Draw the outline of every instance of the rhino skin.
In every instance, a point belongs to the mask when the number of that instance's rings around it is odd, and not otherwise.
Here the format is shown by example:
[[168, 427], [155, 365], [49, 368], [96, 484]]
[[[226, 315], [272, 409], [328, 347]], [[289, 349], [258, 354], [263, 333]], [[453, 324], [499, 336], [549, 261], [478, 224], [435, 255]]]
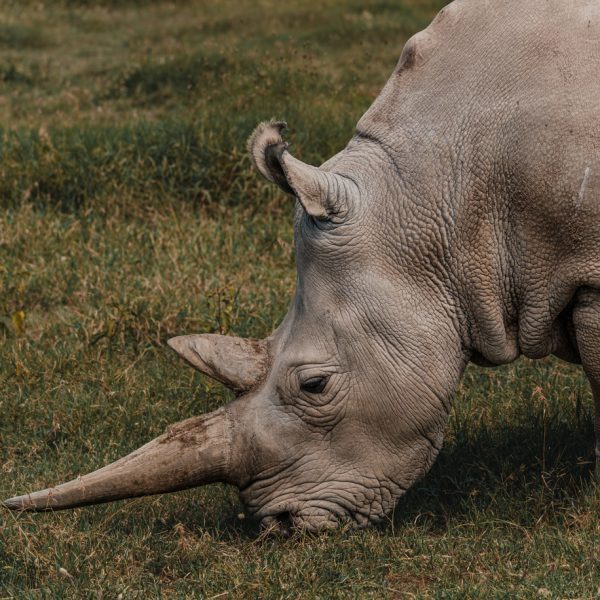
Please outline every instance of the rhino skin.
[[398, 64], [378, 98], [362, 118], [346, 148], [318, 168], [293, 158], [281, 134], [286, 124], [276, 121], [260, 124], [248, 143], [253, 162], [262, 174], [298, 199], [295, 226], [297, 289], [287, 316], [268, 340], [252, 341], [213, 335], [193, 335], [170, 339], [170, 345], [195, 367], [233, 388], [239, 397], [216, 412], [174, 425], [162, 436], [115, 463], [63, 485], [5, 501], [7, 507], [22, 510], [60, 509], [223, 481], [237, 485], [249, 510], [267, 527], [287, 531], [290, 526], [313, 530], [349, 523], [360, 527], [382, 520], [408, 488], [429, 469], [440, 449], [454, 391], [469, 360], [484, 365], [502, 365], [522, 355], [537, 359], [551, 354], [582, 365], [592, 385], [596, 406], [595, 434], [600, 435], [600, 5], [596, 0], [457, 0], [441, 11], [430, 27], [408, 40]]

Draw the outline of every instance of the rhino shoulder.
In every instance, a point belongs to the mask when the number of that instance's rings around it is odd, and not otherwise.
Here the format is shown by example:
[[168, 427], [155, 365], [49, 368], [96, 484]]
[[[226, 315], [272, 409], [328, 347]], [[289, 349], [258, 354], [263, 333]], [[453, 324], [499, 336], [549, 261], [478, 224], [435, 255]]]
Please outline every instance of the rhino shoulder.
[[435, 125], [442, 120], [461, 121], [467, 111], [471, 113], [479, 107], [489, 110], [505, 109], [507, 103], [518, 100], [525, 101], [550, 92], [555, 95], [565, 94], [575, 86], [595, 91], [600, 69], [600, 3], [593, 0], [574, 0], [567, 3], [560, 0], [500, 0], [455, 0], [440, 12], [429, 27], [410, 38], [405, 45], [398, 62], [380, 95], [359, 122], [357, 130], [375, 135], [388, 133], [393, 136], [398, 129], [422, 124], [424, 119]]

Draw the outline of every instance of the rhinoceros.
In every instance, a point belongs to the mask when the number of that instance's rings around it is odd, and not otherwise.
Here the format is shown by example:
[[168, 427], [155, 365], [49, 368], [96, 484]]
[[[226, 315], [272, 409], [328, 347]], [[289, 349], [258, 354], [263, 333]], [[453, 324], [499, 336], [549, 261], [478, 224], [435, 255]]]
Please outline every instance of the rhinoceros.
[[457, 0], [441, 11], [429, 27], [408, 40], [388, 83], [360, 121], [348, 146], [318, 168], [295, 159], [282, 135], [286, 124], [274, 120], [260, 124], [249, 140], [250, 154], [258, 172], [296, 198], [295, 236], [297, 287], [289, 311], [272, 336], [260, 341], [208, 334], [176, 336], [167, 343], [194, 367], [235, 390], [237, 398], [214, 412], [181, 422], [125, 458], [61, 486], [6, 500], [5, 507], [22, 510], [56, 510], [220, 482], [236, 485], [247, 508], [264, 526], [285, 531], [292, 527], [315, 530], [346, 523], [360, 527], [383, 520], [405, 491], [426, 472], [439, 453], [454, 391], [469, 360], [486, 367], [508, 363], [521, 355], [539, 359], [551, 354], [582, 365], [592, 385], [596, 407], [595, 432], [600, 437], [600, 6], [595, 0]]

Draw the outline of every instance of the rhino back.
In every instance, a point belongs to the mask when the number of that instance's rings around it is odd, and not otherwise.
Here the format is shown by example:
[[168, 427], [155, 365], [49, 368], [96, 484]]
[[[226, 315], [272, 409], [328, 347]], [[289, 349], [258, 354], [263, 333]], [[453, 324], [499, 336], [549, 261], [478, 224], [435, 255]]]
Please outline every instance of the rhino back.
[[[409, 40], [395, 70], [378, 98], [357, 125], [357, 135], [379, 142], [393, 158], [408, 190], [422, 190], [418, 202], [444, 212], [449, 231], [447, 238], [460, 299], [470, 319], [476, 347], [493, 362], [508, 362], [522, 352], [535, 358], [556, 350], [556, 331], [562, 327], [561, 315], [580, 286], [600, 286], [600, 3], [593, 0], [509, 0], [495, 1], [457, 0], [443, 10], [429, 27]], [[402, 211], [406, 199], [399, 197], [384, 209]]]

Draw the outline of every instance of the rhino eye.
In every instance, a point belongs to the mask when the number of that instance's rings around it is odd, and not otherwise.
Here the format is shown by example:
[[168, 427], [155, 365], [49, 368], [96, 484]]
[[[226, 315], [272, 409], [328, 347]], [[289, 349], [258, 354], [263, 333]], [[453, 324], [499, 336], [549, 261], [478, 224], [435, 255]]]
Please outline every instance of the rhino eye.
[[328, 377], [322, 376], [318, 376], [316, 377], [312, 377], [302, 382], [300, 386], [301, 390], [305, 392], [315, 394], [319, 394], [323, 392], [326, 386], [328, 381]]

